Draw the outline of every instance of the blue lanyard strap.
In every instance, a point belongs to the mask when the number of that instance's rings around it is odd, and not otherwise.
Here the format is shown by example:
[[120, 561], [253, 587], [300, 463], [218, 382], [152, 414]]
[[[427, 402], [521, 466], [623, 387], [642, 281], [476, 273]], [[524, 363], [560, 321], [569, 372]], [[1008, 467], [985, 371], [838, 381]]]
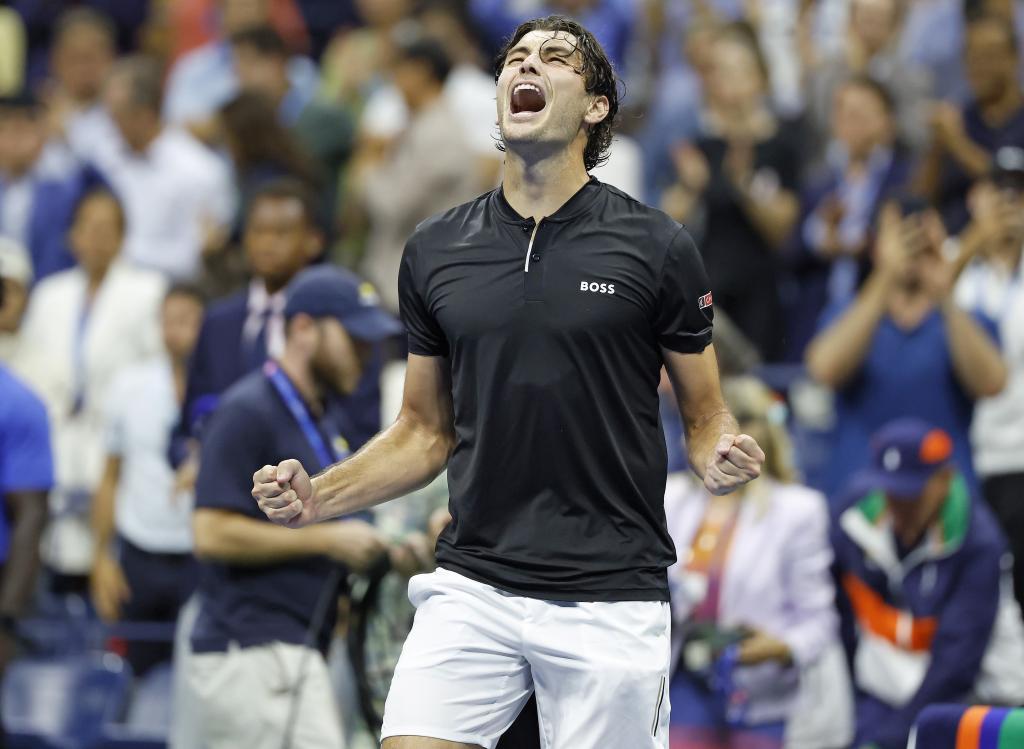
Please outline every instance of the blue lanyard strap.
[[348, 450], [341, 448], [336, 444], [342, 440], [333, 438], [341, 435], [332, 435], [331, 444], [324, 440], [324, 436], [316, 426], [307, 406], [292, 383], [276, 362], [268, 360], [264, 366], [264, 372], [279, 394], [300, 427], [308, 443], [317, 455], [322, 470], [348, 456]]

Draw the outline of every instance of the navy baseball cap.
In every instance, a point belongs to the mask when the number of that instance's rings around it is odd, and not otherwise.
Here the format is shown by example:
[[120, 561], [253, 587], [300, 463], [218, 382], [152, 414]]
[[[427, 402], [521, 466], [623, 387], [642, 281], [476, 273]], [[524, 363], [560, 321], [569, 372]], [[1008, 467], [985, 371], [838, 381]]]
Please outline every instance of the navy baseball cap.
[[399, 321], [380, 306], [380, 298], [371, 283], [362, 280], [351, 272], [335, 266], [319, 265], [302, 270], [289, 284], [286, 291], [287, 298], [284, 314], [286, 320], [301, 312], [314, 318], [333, 317], [339, 321], [353, 338], [369, 342], [376, 342], [404, 332], [404, 328]]
[[868, 490], [882, 489], [890, 498], [912, 500], [919, 497], [929, 479], [940, 469], [949, 464], [953, 454], [953, 442], [948, 433], [917, 418], [902, 418], [888, 423], [876, 432], [871, 439], [871, 466], [859, 474], [855, 480], [856, 486]]

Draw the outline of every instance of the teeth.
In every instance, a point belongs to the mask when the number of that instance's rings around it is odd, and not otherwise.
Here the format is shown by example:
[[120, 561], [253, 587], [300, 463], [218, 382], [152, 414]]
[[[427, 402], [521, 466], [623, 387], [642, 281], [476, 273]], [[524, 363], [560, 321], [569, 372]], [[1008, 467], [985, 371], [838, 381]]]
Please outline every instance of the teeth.
[[524, 89], [527, 89], [535, 91], [538, 93], [541, 93], [540, 89], [536, 86], [532, 84], [528, 83], [521, 83], [515, 87], [513, 93], [517, 92]]

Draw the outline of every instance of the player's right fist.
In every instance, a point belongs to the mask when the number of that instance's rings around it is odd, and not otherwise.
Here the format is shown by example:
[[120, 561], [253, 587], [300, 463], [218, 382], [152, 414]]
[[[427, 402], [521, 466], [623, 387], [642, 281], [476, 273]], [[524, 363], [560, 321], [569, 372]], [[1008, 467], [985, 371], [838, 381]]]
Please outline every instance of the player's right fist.
[[308, 474], [299, 461], [290, 458], [275, 466], [266, 465], [254, 473], [252, 494], [261, 509], [271, 521], [280, 525], [296, 528], [308, 525], [317, 521], [312, 483]]

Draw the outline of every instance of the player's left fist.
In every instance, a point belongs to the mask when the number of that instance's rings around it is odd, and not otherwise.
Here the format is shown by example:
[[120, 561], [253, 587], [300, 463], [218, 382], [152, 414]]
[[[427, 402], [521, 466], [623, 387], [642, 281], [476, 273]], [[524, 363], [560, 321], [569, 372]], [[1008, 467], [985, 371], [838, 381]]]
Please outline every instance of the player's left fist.
[[744, 434], [737, 435], [723, 434], [716, 445], [706, 467], [704, 478], [704, 486], [712, 495], [724, 495], [760, 476], [765, 457], [764, 452], [753, 438]]

